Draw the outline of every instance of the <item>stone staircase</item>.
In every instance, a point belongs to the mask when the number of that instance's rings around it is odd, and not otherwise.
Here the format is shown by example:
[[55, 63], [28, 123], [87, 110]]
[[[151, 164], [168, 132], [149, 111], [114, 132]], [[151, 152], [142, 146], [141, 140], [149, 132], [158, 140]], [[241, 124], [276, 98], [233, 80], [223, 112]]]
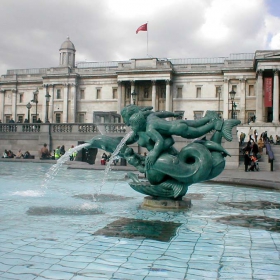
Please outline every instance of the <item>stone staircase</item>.
[[[271, 163], [269, 163], [268, 156], [266, 153], [266, 149], [264, 147], [261, 159], [258, 160], [259, 166], [259, 170], [262, 171], [271, 171]], [[280, 169], [280, 145], [273, 145], [272, 143], [271, 148], [274, 154], [273, 171], [279, 171]], [[239, 146], [239, 170], [243, 170], [245, 169], [244, 164], [244, 156], [242, 150], [242, 148], [246, 146], [246, 143], [241, 146]]]
[[278, 171], [280, 171], [280, 145], [271, 145], [272, 150], [274, 154], [273, 170]]

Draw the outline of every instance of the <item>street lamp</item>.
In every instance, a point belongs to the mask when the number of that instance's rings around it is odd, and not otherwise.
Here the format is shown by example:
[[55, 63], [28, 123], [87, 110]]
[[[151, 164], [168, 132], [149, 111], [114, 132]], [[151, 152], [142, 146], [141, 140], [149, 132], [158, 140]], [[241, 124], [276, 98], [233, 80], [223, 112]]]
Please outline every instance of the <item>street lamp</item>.
[[135, 105], [137, 93], [136, 93], [134, 89], [132, 93], [131, 91], [131, 96], [133, 101], [133, 105]]
[[49, 123], [48, 114], [48, 113], [49, 109], [48, 111], [49, 103], [51, 95], [49, 95], [48, 91], [46, 95], [45, 94], [46, 100], [46, 114], [45, 123]]
[[235, 102], [234, 104], [234, 100], [236, 93], [233, 89], [232, 87], [232, 90], [229, 92], [231, 101], [232, 102], [232, 106], [231, 117], [233, 120], [234, 116], [233, 118], [234, 113], [233, 115], [234, 106]]
[[33, 94], [33, 100], [32, 98], [31, 102], [35, 103], [36, 109], [36, 113], [35, 122], [37, 122], [37, 112], [38, 98], [38, 94], [39, 92], [38, 87], [35, 92]]
[[237, 117], [236, 110], [237, 106], [235, 102], [234, 102], [233, 106], [234, 114], [234, 119], [238, 118]]
[[26, 106], [28, 110], [28, 123], [30, 123], [30, 110], [32, 107], [32, 106], [29, 101], [28, 104]]

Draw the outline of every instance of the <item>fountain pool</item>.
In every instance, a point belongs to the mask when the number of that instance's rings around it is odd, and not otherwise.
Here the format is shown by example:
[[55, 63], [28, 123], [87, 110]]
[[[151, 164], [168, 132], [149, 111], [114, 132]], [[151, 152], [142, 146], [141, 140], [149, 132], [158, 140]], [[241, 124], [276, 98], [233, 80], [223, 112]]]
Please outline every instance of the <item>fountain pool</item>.
[[[105, 171], [68, 169], [64, 165], [47, 187], [42, 187], [42, 182], [51, 166], [49, 164], [0, 162], [0, 279], [74, 279], [143, 279], [147, 280], [196, 279], [279, 279], [280, 271], [280, 232], [279, 211], [280, 192], [267, 190], [209, 183], [201, 183], [190, 186], [188, 194], [192, 201], [191, 209], [180, 212], [160, 212], [143, 210], [139, 208], [144, 196], [130, 188], [125, 178], [125, 172], [109, 172], [107, 181], [100, 190]], [[94, 197], [94, 193], [99, 193], [99, 197]]]

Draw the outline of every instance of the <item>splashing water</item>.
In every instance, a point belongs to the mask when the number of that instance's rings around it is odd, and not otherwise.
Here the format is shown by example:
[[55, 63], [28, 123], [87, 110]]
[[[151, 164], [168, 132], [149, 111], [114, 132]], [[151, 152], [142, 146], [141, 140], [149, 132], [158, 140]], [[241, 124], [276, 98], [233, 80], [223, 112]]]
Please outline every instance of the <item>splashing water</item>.
[[126, 142], [133, 133], [133, 131], [130, 131], [130, 132], [126, 134], [120, 142], [111, 156], [109, 161], [106, 166], [104, 173], [104, 177], [99, 189], [99, 192], [97, 193], [97, 197], [100, 193], [102, 188], [106, 182], [107, 178], [108, 178], [108, 174], [111, 169], [111, 165], [115, 159], [116, 159], [118, 154], [123, 146], [124, 146]]
[[88, 143], [84, 143], [84, 144], [79, 145], [66, 151], [64, 155], [57, 160], [57, 163], [52, 166], [46, 174], [44, 181], [43, 179], [42, 187], [48, 187], [49, 182], [53, 179], [58, 172], [62, 165], [69, 160], [71, 155], [75, 152], [77, 152], [82, 149], [90, 145]]

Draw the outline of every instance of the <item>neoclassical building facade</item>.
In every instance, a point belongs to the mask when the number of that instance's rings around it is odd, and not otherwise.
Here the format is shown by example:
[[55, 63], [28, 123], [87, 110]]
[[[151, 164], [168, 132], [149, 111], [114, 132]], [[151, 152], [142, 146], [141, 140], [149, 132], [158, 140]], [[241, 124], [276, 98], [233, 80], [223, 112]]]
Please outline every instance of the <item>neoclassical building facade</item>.
[[[87, 62], [75, 63], [76, 48], [68, 37], [62, 44], [59, 50], [58, 66], [47, 68], [25, 69], [14, 69], [1, 76], [0, 85], [0, 118], [2, 122], [8, 122], [12, 118], [17, 122], [22, 122], [26, 119], [34, 123], [39, 117], [43, 122], [60, 123], [101, 123], [122, 122], [120, 112], [123, 107], [129, 104], [134, 103], [140, 106], [153, 106], [154, 110], [165, 110], [183, 113], [183, 118], [192, 119], [201, 118], [207, 110], [217, 111], [225, 119], [233, 117], [240, 119], [243, 124], [247, 123], [252, 117], [256, 117], [256, 123], [266, 123], [279, 124], [279, 84], [280, 50], [258, 51], [254, 53], [232, 54], [228, 57], [187, 59], [134, 58], [127, 61]], [[231, 91], [235, 91], [234, 100], [230, 95]]]

